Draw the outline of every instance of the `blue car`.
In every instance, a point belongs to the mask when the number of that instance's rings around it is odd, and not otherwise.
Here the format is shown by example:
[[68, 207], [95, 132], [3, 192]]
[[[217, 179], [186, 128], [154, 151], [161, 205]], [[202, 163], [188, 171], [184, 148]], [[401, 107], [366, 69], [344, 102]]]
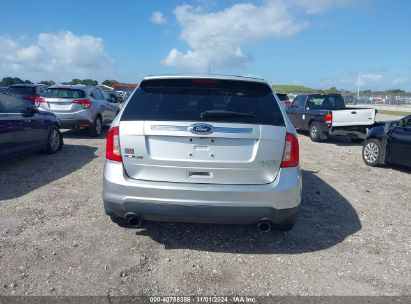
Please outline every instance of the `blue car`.
[[41, 151], [51, 154], [57, 153], [62, 148], [63, 142], [62, 135], [60, 131], [60, 123], [58, 118], [52, 113], [39, 110], [26, 101], [3, 90], [0, 90], [0, 162], [12, 157], [22, 154]]

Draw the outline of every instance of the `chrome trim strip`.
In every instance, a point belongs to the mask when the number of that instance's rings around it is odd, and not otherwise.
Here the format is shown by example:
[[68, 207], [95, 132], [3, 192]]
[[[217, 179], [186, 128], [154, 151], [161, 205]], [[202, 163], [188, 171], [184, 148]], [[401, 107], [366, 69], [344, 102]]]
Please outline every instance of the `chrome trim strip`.
[[249, 134], [253, 133], [253, 128], [237, 128], [219, 127], [214, 127], [214, 132], [225, 133], [235, 133], [240, 134], [242, 133]]
[[[253, 132], [253, 128], [239, 128], [219, 127], [213, 127], [213, 133], [224, 133], [245, 134], [252, 134]], [[189, 126], [184, 126], [164, 125], [151, 125], [151, 130], [172, 131], [189, 131]]]
[[186, 131], [188, 130], [188, 126], [182, 126], [164, 125], [152, 125], [151, 128], [152, 130], [156, 130], [173, 131]]

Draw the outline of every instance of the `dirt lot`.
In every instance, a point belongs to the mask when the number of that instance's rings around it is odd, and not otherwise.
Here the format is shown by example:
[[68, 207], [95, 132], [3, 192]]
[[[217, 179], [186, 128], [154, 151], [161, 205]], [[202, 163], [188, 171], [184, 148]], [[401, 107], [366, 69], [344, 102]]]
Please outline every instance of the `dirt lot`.
[[360, 145], [352, 144], [344, 138], [334, 138], [328, 143], [312, 143], [306, 135], [300, 135], [301, 159], [304, 186], [301, 216], [294, 229], [287, 233], [259, 234], [254, 226], [159, 223], [147, 223], [140, 229], [123, 229], [113, 224], [104, 214], [101, 201], [103, 159], [105, 139], [90, 139], [85, 132], [65, 132], [65, 145], [62, 152], [51, 156], [38, 154], [20, 158], [0, 167], [0, 295], [234, 295], [411, 295], [411, 225], [411, 170], [397, 167], [371, 168], [363, 164]]

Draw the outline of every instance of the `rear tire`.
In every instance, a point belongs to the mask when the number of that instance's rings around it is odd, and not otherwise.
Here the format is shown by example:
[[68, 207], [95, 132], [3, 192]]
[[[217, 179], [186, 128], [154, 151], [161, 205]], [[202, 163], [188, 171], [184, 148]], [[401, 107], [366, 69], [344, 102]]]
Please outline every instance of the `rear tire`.
[[314, 142], [319, 142], [323, 140], [319, 125], [317, 122], [312, 122], [309, 127], [309, 135], [310, 139]]
[[383, 162], [382, 157], [383, 153], [382, 148], [382, 142], [377, 139], [370, 139], [368, 140], [367, 140], [363, 147], [362, 154], [363, 159], [365, 163], [366, 164], [373, 167], [377, 166]]
[[97, 116], [95, 120], [91, 126], [90, 125], [89, 132], [90, 136], [95, 137], [99, 137], [101, 135], [102, 127], [102, 121], [100, 116]]
[[60, 131], [57, 127], [53, 127], [51, 128], [50, 128], [47, 140], [47, 147], [45, 151], [48, 154], [54, 154], [61, 150], [62, 149], [63, 141], [62, 135]]

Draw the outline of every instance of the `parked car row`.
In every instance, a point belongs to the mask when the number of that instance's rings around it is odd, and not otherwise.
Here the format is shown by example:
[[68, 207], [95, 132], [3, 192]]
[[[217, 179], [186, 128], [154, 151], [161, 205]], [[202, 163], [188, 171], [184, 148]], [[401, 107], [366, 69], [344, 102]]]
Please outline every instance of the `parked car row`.
[[59, 128], [71, 129], [88, 128], [90, 135], [95, 137], [100, 136], [103, 126], [111, 123], [119, 112], [121, 108], [119, 103], [99, 88], [90, 86], [54, 85], [47, 88], [43, 85], [14, 85], [0, 91], [0, 161], [25, 153], [40, 151], [44, 151], [48, 153], [55, 153], [62, 149], [63, 143], [63, 138]]
[[[311, 140], [315, 142], [325, 141], [331, 135], [349, 136], [352, 142], [359, 143], [365, 141], [362, 152], [363, 160], [367, 165], [374, 166], [390, 163], [402, 165], [411, 167], [411, 115], [397, 121], [381, 122], [375, 122], [377, 110], [370, 108], [352, 108], [346, 107], [343, 97], [339, 94], [304, 94], [296, 97], [289, 108], [283, 103], [289, 118], [295, 128], [303, 131], [307, 131]], [[286, 95], [277, 93], [278, 100], [282, 103], [281, 95]]]
[[295, 128], [308, 131], [312, 141], [326, 140], [329, 135], [348, 135], [354, 141], [366, 139], [363, 151], [364, 162], [373, 166], [387, 162], [411, 165], [411, 116], [396, 122], [375, 123], [375, 109], [347, 108], [340, 94], [309, 94], [297, 96], [288, 109], [284, 110], [278, 96], [265, 81], [252, 78], [221, 76], [185, 76], [146, 77], [121, 110], [119, 103], [98, 87], [57, 85], [47, 88], [35, 101], [35, 105], [24, 99], [5, 91], [0, 92], [0, 159], [31, 151], [59, 152], [64, 142], [59, 128], [88, 128], [91, 136], [100, 136], [102, 125], [111, 124], [106, 143], [106, 156], [103, 174], [103, 201], [106, 214], [116, 223], [125, 226], [137, 227], [145, 220], [217, 223], [256, 223], [259, 231], [290, 230], [294, 224], [301, 204], [302, 176], [299, 164], [299, 144]]

